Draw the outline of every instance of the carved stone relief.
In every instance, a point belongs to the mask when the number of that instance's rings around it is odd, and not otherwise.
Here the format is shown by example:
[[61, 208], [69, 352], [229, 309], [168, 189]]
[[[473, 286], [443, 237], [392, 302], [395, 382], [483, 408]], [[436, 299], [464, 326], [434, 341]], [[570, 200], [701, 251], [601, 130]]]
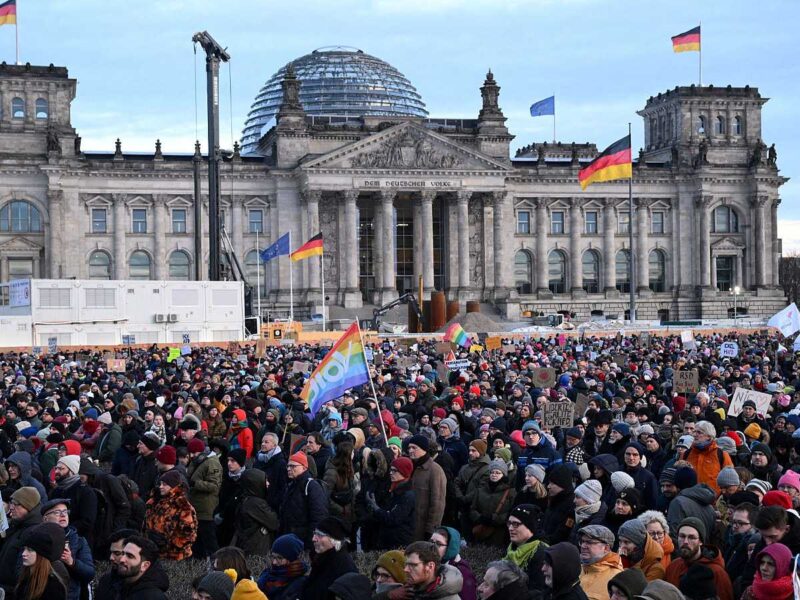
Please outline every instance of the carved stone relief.
[[475, 193], [469, 200], [468, 211], [469, 235], [469, 249], [471, 273], [470, 278], [473, 286], [480, 290], [485, 286], [484, 269], [483, 217], [483, 202], [481, 197]]
[[335, 201], [323, 201], [319, 202], [319, 221], [320, 227], [325, 244], [323, 273], [327, 294], [327, 289], [338, 289], [339, 285], [339, 278], [338, 259], [339, 255], [338, 246], [337, 221], [338, 208]]
[[373, 150], [359, 154], [351, 158], [351, 166], [361, 168], [395, 168], [428, 169], [449, 169], [461, 167], [463, 160], [440, 147], [428, 136], [423, 132], [409, 128], [396, 137], [390, 140]]

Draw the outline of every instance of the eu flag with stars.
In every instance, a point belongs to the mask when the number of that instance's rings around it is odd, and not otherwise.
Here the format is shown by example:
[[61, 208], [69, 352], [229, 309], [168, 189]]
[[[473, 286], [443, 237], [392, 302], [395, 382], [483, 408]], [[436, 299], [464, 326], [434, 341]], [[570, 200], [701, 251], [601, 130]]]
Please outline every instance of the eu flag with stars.
[[534, 103], [530, 108], [530, 113], [532, 117], [551, 115], [555, 115], [555, 101], [554, 96], [552, 96]]
[[289, 233], [287, 232], [271, 245], [260, 253], [261, 260], [265, 262], [282, 255], [288, 255], [290, 251]]

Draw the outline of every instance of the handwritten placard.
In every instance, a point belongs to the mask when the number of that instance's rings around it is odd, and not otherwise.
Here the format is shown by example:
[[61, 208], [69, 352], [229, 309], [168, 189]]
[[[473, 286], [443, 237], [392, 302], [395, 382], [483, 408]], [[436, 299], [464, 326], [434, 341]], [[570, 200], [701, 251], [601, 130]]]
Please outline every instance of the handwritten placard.
[[767, 415], [770, 404], [772, 399], [772, 395], [746, 389], [739, 387], [734, 391], [728, 412], [728, 417], [736, 417], [741, 413], [743, 405], [745, 401], [752, 400], [756, 405], [756, 413], [763, 416]]
[[569, 401], [563, 401], [561, 402], [549, 402], [544, 405], [542, 423], [545, 428], [550, 428], [559, 427], [566, 428], [571, 427], [574, 419], [574, 411], [575, 405]]
[[692, 393], [698, 391], [699, 385], [699, 375], [697, 371], [693, 370], [687, 371], [674, 371], [674, 388], [677, 393]]
[[107, 371], [110, 372], [126, 372], [126, 363], [125, 359], [115, 359], [107, 359], [106, 363]]

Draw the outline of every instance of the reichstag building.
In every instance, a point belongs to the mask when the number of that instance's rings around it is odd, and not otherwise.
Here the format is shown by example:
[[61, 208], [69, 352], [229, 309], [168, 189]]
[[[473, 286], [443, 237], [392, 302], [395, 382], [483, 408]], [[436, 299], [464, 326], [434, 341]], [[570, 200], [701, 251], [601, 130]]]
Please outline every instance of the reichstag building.
[[[625, 317], [631, 281], [636, 283], [639, 319], [683, 319], [732, 317], [735, 299], [739, 314], [771, 315], [786, 304], [777, 276], [782, 241], [777, 236], [777, 212], [783, 178], [776, 167], [776, 150], [762, 142], [761, 107], [768, 101], [753, 87], [677, 87], [646, 99], [640, 112], [646, 145], [634, 160], [634, 214], [628, 211], [628, 181], [595, 184], [582, 193], [576, 174], [599, 152], [596, 144], [516, 144], [505, 123], [498, 79], [490, 72], [475, 84], [476, 119], [431, 118], [416, 88], [394, 67], [357, 49], [329, 48], [315, 51], [281, 68], [261, 89], [244, 126], [242, 142], [226, 155], [221, 171], [223, 229], [252, 286], [259, 286], [264, 309], [288, 307], [290, 261], [284, 257], [261, 265], [257, 252], [289, 230], [294, 248], [321, 230], [326, 254], [292, 264], [295, 305], [317, 306], [323, 287], [332, 304], [350, 308], [383, 304], [424, 282], [424, 290], [444, 290], [450, 299], [488, 301], [510, 319], [526, 313], [576, 312], [578, 320], [600, 315]], [[208, 249], [208, 203], [204, 164], [202, 193], [195, 199], [193, 173], [201, 154], [164, 155], [157, 143], [152, 154], [125, 153], [123, 140], [107, 152], [85, 152], [69, 116], [77, 83], [63, 67], [0, 64], [0, 282], [16, 278], [143, 279], [207, 279]], [[194, 203], [202, 208], [200, 248], [194, 244]], [[629, 243], [629, 227], [634, 226], [633, 248]]]

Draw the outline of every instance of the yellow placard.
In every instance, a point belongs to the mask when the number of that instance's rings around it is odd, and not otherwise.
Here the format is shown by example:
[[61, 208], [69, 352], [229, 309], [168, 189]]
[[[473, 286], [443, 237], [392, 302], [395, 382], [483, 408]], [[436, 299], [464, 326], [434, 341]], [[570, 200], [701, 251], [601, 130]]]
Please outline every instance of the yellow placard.
[[493, 337], [487, 337], [485, 343], [487, 350], [494, 350], [502, 348], [502, 338], [495, 336]]
[[470, 346], [469, 351], [471, 352], [475, 352], [479, 353], [483, 351], [484, 347], [480, 345], [476, 344], [474, 344]]
[[181, 349], [178, 347], [170, 347], [169, 349], [169, 353], [167, 358], [167, 362], [173, 362], [178, 358], [181, 356]]

